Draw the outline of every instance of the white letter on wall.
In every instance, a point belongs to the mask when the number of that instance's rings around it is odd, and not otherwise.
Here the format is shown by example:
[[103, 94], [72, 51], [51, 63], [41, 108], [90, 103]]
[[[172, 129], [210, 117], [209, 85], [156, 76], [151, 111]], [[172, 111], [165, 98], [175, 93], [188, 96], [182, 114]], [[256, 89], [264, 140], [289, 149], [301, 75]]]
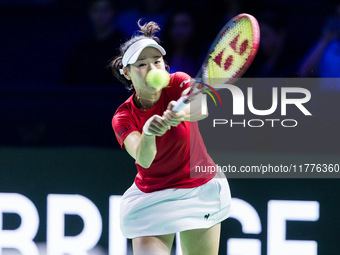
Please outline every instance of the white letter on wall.
[[110, 196], [110, 200], [109, 208], [110, 206], [109, 217], [109, 255], [126, 255], [127, 253], [127, 240], [123, 235], [120, 229], [120, 204], [121, 196], [119, 195], [112, 195], [114, 196]]
[[[79, 195], [56, 195], [48, 195], [47, 202], [47, 251], [48, 255], [62, 255], [66, 253], [73, 255], [87, 255], [89, 250], [95, 247], [101, 235], [102, 229], [102, 220], [98, 209], [90, 200], [83, 196]], [[65, 215], [77, 215], [81, 217], [84, 223], [84, 227], [81, 233], [75, 236], [65, 236]]]
[[[232, 211], [230, 217], [238, 220], [241, 224], [242, 228], [242, 232], [248, 234], [258, 234], [262, 231], [260, 218], [257, 212], [250, 204], [243, 200], [235, 198], [232, 198]], [[230, 238], [227, 242], [227, 255], [261, 255], [261, 241], [257, 239], [245, 238]]]
[[268, 203], [268, 248], [267, 255], [316, 255], [317, 253], [317, 241], [287, 240], [286, 239], [286, 220], [299, 221], [317, 221], [319, 218], [319, 203], [316, 201], [298, 201], [270, 200]]
[[[30, 199], [20, 194], [12, 193], [0, 193], [0, 255], [3, 248], [12, 248], [16, 249], [20, 251], [22, 255], [38, 255], [39, 253], [38, 249], [33, 240], [38, 230], [39, 224], [39, 216], [36, 208]], [[12, 230], [3, 230], [3, 213], [11, 213], [19, 215], [21, 222], [20, 226], [16, 229]]]

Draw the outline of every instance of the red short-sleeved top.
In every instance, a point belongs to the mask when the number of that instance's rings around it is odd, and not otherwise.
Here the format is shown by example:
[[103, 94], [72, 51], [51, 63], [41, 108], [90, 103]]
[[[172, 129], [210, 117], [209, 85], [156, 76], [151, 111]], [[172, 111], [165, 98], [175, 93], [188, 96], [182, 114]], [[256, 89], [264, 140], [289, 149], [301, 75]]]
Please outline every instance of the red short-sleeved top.
[[[172, 127], [162, 136], [156, 136], [156, 141], [157, 153], [152, 163], [149, 168], [144, 168], [135, 162], [138, 172], [135, 179], [136, 186], [142, 191], [147, 193], [168, 188], [191, 188], [199, 186], [207, 182], [214, 177], [214, 173], [200, 172], [194, 172], [197, 166], [216, 166], [208, 154], [202, 138], [198, 128], [198, 122], [193, 122], [183, 121], [176, 127]], [[123, 150], [124, 148], [124, 140], [131, 132], [136, 131], [142, 133], [142, 129], [146, 121], [152, 116], [156, 114], [162, 116], [170, 101], [178, 99], [183, 91], [189, 86], [190, 76], [184, 73], [177, 72], [170, 75], [170, 82], [168, 86], [162, 90], [161, 97], [154, 107], [146, 111], [141, 110], [136, 107], [133, 101], [133, 95], [126, 100], [117, 110], [112, 119], [112, 125], [116, 136]]]

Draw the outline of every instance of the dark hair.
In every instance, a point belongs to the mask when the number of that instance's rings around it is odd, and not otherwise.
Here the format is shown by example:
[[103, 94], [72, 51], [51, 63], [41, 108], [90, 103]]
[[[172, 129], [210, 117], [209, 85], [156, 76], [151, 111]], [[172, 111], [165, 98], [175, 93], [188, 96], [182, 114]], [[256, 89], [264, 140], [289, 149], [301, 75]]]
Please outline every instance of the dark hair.
[[[154, 34], [160, 30], [160, 28], [157, 23], [153, 22], [153, 21], [146, 23], [143, 25], [140, 24], [141, 20], [140, 19], [137, 23], [140, 30], [130, 39], [121, 45], [119, 51], [120, 49], [120, 54], [112, 59], [109, 64], [109, 68], [110, 68], [113, 74], [120, 82], [124, 84], [127, 89], [129, 90], [133, 89], [133, 86], [131, 81], [126, 79], [124, 76], [120, 74], [120, 69], [124, 68], [123, 67], [122, 60], [123, 55], [132, 44], [142, 39], [149, 38], [153, 39], [159, 43], [159, 38], [154, 35]], [[129, 64], [127, 67], [128, 71], [129, 69]]]

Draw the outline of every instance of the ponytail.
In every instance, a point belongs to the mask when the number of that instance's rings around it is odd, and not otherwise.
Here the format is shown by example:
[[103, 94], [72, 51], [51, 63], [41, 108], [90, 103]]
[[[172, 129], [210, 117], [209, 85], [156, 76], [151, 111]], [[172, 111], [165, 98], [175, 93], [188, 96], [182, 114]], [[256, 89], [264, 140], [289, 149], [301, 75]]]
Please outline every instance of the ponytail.
[[140, 24], [141, 20], [140, 19], [137, 23], [139, 28], [140, 28], [139, 33], [143, 35], [144, 37], [153, 39], [159, 43], [159, 38], [154, 35], [156, 33], [160, 31], [160, 28], [157, 23], [153, 22], [153, 21], [146, 23], [143, 25]]

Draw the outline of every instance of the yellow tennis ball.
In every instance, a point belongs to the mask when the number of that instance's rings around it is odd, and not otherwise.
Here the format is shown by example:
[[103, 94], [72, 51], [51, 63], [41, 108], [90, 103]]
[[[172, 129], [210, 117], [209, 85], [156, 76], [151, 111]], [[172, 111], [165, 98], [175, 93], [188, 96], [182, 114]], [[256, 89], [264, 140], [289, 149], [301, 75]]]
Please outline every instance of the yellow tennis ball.
[[162, 88], [166, 87], [169, 83], [170, 79], [170, 77], [169, 73], [163, 70], [159, 69], [153, 69], [149, 71], [146, 77], [146, 83], [150, 86], [156, 88]]

